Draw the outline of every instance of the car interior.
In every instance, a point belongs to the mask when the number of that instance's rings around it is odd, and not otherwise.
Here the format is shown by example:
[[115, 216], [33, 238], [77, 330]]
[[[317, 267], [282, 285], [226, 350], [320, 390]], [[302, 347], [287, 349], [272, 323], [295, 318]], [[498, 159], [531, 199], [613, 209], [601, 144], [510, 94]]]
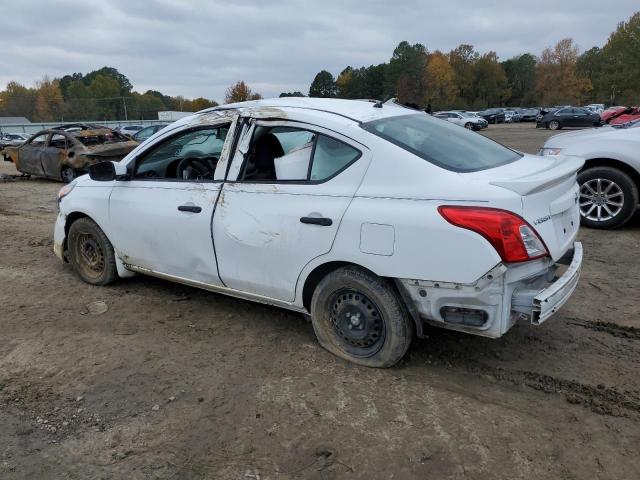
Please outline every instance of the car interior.
[[192, 181], [213, 180], [216, 167], [221, 154], [224, 143], [229, 130], [229, 124], [220, 127], [210, 128], [202, 128], [180, 133], [157, 146], [136, 162], [133, 176], [137, 179], [166, 179]]

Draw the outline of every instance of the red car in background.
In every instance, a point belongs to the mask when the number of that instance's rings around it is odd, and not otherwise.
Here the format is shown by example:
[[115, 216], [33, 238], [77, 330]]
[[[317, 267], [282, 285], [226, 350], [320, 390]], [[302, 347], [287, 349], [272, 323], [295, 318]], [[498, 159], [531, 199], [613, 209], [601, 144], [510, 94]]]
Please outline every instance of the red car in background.
[[603, 112], [600, 116], [603, 123], [613, 125], [618, 124], [622, 124], [631, 121], [635, 120], [640, 119], [640, 107], [611, 107]]

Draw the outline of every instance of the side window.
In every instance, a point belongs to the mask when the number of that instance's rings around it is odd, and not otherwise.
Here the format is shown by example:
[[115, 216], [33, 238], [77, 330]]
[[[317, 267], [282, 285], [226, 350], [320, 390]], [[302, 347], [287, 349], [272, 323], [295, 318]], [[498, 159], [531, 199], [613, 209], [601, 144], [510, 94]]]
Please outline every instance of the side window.
[[230, 125], [206, 128], [183, 132], [154, 147], [137, 161], [133, 174], [134, 178], [171, 179], [191, 181], [204, 180], [212, 180]]
[[34, 146], [44, 146], [45, 143], [48, 135], [47, 133], [43, 133], [43, 134], [37, 136], [30, 140], [29, 145]]
[[61, 149], [65, 149], [67, 146], [66, 138], [64, 135], [58, 134], [53, 134], [50, 139], [49, 142], [49, 146], [55, 148]]
[[321, 181], [334, 175], [354, 161], [360, 156], [360, 152], [354, 148], [346, 144], [324, 135], [320, 135], [317, 142], [314, 154], [310, 178], [313, 181]]
[[318, 133], [291, 127], [261, 127], [256, 128], [243, 170], [239, 178], [244, 181], [322, 181], [332, 176], [360, 157], [360, 152], [354, 148], [342, 142]]

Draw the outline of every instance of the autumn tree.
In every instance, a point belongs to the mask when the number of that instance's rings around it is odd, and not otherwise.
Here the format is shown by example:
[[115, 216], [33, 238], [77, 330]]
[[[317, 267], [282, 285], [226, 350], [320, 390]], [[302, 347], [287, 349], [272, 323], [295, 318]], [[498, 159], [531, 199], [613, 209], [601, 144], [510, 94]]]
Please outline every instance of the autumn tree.
[[254, 93], [244, 81], [240, 81], [235, 84], [227, 88], [225, 95], [225, 104], [261, 99], [263, 97], [258, 93]]
[[448, 58], [441, 51], [435, 51], [429, 58], [424, 74], [424, 83], [426, 91], [426, 99], [432, 106], [435, 110], [449, 108], [454, 101], [457, 93], [454, 70], [449, 63]]
[[412, 45], [405, 41], [401, 41], [395, 49], [389, 62], [385, 69], [385, 93], [396, 96], [399, 102], [404, 104], [409, 103], [418, 105], [422, 105], [425, 99], [424, 82], [424, 74], [428, 57], [428, 52], [425, 46], [419, 43]]
[[335, 79], [331, 73], [325, 70], [321, 70], [314, 78], [309, 90], [309, 97], [331, 98], [336, 96], [337, 90]]
[[35, 114], [37, 120], [44, 121], [54, 121], [61, 120], [64, 112], [64, 100], [57, 80], [51, 80], [46, 76], [41, 81], [36, 82], [36, 91]]
[[588, 79], [578, 75], [577, 70], [578, 48], [570, 37], [559, 41], [553, 49], [547, 48], [543, 51], [536, 68], [536, 90], [542, 105], [567, 104], [578, 104], [581, 100], [591, 89], [591, 83]]

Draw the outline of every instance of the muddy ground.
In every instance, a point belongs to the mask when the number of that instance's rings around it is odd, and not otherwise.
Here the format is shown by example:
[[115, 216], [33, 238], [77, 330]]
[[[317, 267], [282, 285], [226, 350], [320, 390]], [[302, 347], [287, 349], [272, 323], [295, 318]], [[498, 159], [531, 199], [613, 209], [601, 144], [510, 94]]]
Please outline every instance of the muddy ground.
[[[311, 326], [300, 315], [142, 276], [102, 288], [85, 285], [53, 256], [51, 236], [56, 210], [54, 195], [61, 184], [37, 179], [0, 183], [0, 479], [90, 478], [111, 479], [379, 479], [640, 479], [640, 333], [638, 284], [640, 280], [640, 217], [621, 231], [581, 230], [585, 253], [583, 277], [575, 295], [557, 316], [539, 327], [521, 323], [499, 341], [434, 329], [428, 330], [429, 339], [415, 341], [405, 360], [393, 370], [372, 370], [345, 363], [318, 347]], [[486, 134], [519, 149], [535, 153], [549, 133], [527, 125], [491, 126]], [[109, 311], [98, 315], [91, 313], [93, 301], [105, 301]], [[3, 163], [0, 172], [13, 173], [12, 164]]]

